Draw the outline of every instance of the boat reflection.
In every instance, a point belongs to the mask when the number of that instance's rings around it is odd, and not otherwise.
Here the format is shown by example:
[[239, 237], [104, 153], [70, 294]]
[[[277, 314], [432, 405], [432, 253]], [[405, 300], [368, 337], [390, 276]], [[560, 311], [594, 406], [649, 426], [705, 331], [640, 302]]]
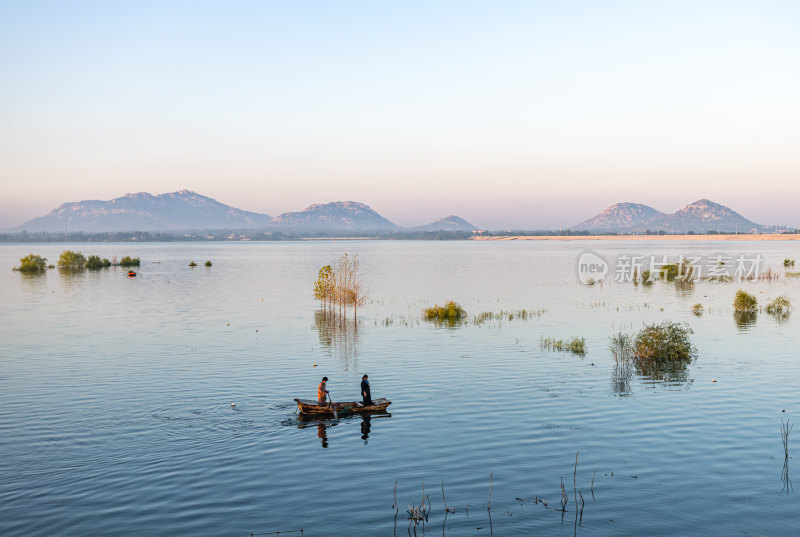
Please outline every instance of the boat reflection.
[[296, 426], [300, 429], [305, 429], [316, 428], [318, 437], [323, 448], [329, 447], [328, 429], [340, 425], [347, 425], [360, 420], [360, 428], [361, 438], [366, 446], [371, 433], [372, 435], [372, 420], [380, 418], [391, 418], [391, 413], [363, 413], [365, 414], [353, 415], [341, 418], [338, 421], [334, 419], [321, 419], [317, 417], [307, 416], [300, 413], [297, 417]]

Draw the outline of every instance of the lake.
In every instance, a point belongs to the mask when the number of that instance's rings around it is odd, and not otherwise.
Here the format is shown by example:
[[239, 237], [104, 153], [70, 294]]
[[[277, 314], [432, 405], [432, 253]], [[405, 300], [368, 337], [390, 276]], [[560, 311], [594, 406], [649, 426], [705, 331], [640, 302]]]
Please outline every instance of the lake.
[[[762, 313], [746, 321], [733, 316], [732, 300], [738, 288], [754, 294], [762, 305], [781, 294], [800, 305], [800, 278], [784, 278], [783, 258], [800, 259], [800, 243], [778, 242], [313, 241], [258, 243], [9, 244], [0, 246], [0, 334], [0, 535], [139, 535], [236, 536], [303, 529], [304, 536], [396, 535], [423, 534], [422, 524], [410, 529], [406, 510], [427, 495], [431, 506], [424, 530], [433, 535], [796, 535], [800, 522], [800, 500], [791, 483], [800, 431], [789, 435], [789, 460], [782, 445], [781, 420], [794, 422], [800, 408], [799, 312], [784, 318]], [[639, 284], [613, 281], [620, 259], [683, 256], [759, 259], [782, 277], [755, 281]], [[698, 356], [689, 366], [663, 375], [619, 366], [609, 350], [609, 336], [666, 320], [689, 323]], [[318, 269], [346, 252], [358, 255], [368, 303], [344, 324], [325, 322], [311, 293]], [[373, 398], [388, 397], [390, 415], [309, 422], [298, 419], [294, 397], [313, 399], [323, 374], [334, 400], [358, 400], [361, 375], [370, 375]], [[10, 269], [32, 251], [53, 261], [66, 248], [107, 257], [138, 256], [143, 261], [134, 279], [119, 267], [74, 274], [25, 275]], [[529, 310], [528, 319], [508, 317], [450, 327], [421, 321], [422, 308], [454, 299], [470, 313]], [[579, 282], [579, 257], [589, 250], [611, 265], [605, 282], [588, 285]], [[540, 338], [585, 337], [586, 356], [540, 349]], [[696, 302], [705, 308], [701, 317], [691, 313]], [[562, 479], [568, 502], [561, 512]]]

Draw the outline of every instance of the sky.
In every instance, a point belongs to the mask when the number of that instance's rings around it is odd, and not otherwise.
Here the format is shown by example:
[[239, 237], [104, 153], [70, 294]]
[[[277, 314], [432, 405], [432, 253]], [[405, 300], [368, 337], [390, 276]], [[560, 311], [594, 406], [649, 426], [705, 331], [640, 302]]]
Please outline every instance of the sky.
[[454, 213], [485, 229], [571, 227], [617, 202], [638, 202], [668, 213], [707, 197], [761, 224], [800, 225], [800, 1], [562, 1], [463, 1], [385, 2], [363, 1], [223, 1], [51, 2], [0, 2], [0, 228], [13, 227], [69, 201], [116, 198], [130, 192], [164, 193], [187, 188], [238, 208], [274, 215], [329, 201], [348, 200], [363, 202], [399, 225], [413, 227]]

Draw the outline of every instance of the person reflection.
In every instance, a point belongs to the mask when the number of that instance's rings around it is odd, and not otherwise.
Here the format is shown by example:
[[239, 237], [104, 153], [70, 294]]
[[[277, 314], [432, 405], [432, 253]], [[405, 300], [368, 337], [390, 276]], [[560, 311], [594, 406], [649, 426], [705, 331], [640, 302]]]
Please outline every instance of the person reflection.
[[361, 437], [364, 441], [365, 446], [367, 444], [371, 427], [371, 416], [367, 415], [362, 415], [361, 431], [362, 435]]
[[320, 438], [322, 447], [327, 449], [328, 445], [328, 442], [326, 428], [325, 424], [321, 423], [317, 424], [318, 432], [318, 438]]

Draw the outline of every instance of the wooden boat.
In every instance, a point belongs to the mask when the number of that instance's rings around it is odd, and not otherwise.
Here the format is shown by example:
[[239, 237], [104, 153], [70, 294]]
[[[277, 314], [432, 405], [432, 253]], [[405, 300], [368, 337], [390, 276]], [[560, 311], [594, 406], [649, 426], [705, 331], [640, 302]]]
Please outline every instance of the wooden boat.
[[[360, 402], [334, 402], [336, 409], [339, 414], [344, 414], [349, 412], [358, 413], [384, 412], [391, 402], [384, 398], [373, 400], [373, 404], [365, 406]], [[310, 415], [333, 415], [333, 409], [327, 405], [319, 405], [317, 401], [313, 400], [304, 400], [295, 398], [300, 413]]]

